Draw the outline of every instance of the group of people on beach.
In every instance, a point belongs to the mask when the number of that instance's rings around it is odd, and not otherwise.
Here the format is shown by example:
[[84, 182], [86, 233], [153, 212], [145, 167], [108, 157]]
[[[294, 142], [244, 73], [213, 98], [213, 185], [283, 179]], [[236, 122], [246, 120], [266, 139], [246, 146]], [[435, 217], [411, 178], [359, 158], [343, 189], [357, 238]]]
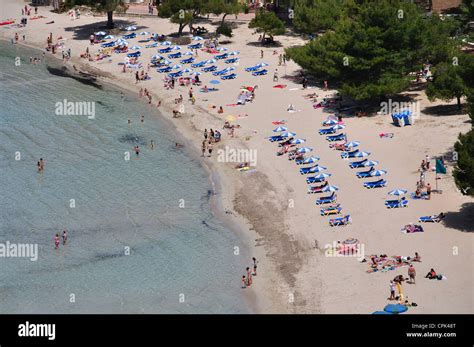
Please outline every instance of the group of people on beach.
[[425, 178], [426, 174], [430, 169], [430, 159], [428, 155], [426, 155], [425, 159], [421, 161], [420, 170], [420, 179], [417, 183], [416, 186], [415, 197], [418, 198], [422, 198], [423, 196], [422, 190], [426, 188], [426, 199], [429, 200], [431, 199], [432, 188], [430, 184], [425, 182]]
[[205, 155], [206, 149], [208, 152], [208, 157], [211, 157], [212, 155], [213, 148], [213, 144], [220, 141], [221, 137], [221, 133], [217, 130], [210, 129], [208, 133], [208, 131], [209, 130], [205, 129], [203, 135], [204, 135], [204, 139], [202, 142], [201, 151], [202, 149], [202, 157], [206, 156]]
[[251, 286], [253, 282], [253, 276], [257, 276], [257, 260], [254, 256], [252, 259], [253, 265], [252, 264], [253, 272], [252, 271], [251, 267], [246, 267], [246, 275], [242, 275], [242, 287], [243, 289]]

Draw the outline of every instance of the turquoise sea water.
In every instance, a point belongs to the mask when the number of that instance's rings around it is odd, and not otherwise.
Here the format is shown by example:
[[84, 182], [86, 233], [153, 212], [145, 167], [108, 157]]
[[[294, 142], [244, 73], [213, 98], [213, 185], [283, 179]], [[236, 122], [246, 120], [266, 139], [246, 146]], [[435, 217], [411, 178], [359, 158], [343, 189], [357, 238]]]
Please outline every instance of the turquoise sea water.
[[[174, 146], [176, 137], [164, 121], [152, 116], [145, 102], [126, 95], [123, 99], [120, 92], [109, 87], [98, 89], [67, 78], [49, 74], [45, 64], [29, 64], [28, 57], [42, 55], [37, 51], [23, 48], [7, 43], [0, 43], [0, 197], [0, 242], [37, 243], [39, 248], [39, 259], [35, 262], [22, 258], [0, 258], [0, 313], [246, 313], [250, 310], [241, 296], [239, 278], [248, 259], [244, 246], [237, 236], [210, 213], [211, 185], [199, 159]], [[55, 115], [55, 103], [64, 101], [95, 102], [95, 120], [84, 115]], [[53, 237], [64, 228], [68, 228], [70, 243], [54, 250]], [[44, 173], [37, 173], [36, 162], [43, 157], [46, 165]], [[142, 143], [139, 159], [132, 151], [136, 143]], [[15, 66], [15, 56], [22, 58], [21, 66]], [[240, 256], [234, 255], [234, 246], [241, 248]], [[144, 144], [155, 141], [154, 151]], [[124, 160], [124, 152], [130, 152], [130, 160]], [[145, 123], [140, 123], [140, 115], [145, 115]], [[71, 198], [75, 200], [75, 208], [70, 207]], [[21, 159], [14, 160], [19, 151]]]

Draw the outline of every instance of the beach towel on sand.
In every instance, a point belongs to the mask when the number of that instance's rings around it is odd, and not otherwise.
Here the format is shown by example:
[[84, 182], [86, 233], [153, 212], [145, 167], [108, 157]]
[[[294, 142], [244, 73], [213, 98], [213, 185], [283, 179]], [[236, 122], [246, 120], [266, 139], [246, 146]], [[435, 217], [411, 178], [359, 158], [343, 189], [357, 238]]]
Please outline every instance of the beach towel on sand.
[[280, 85], [276, 85], [272, 88], [277, 88], [281, 89], [286, 88], [286, 85], [278, 84]]

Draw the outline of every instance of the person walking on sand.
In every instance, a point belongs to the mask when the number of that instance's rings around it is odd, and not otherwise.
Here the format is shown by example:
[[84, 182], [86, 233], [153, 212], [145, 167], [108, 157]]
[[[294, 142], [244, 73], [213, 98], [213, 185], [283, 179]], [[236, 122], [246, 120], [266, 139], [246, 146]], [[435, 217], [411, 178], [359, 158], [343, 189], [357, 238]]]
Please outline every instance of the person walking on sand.
[[211, 142], [212, 141], [209, 141], [207, 146], [208, 152], [209, 153], [208, 157], [211, 157], [212, 156], [213, 146]]
[[55, 245], [55, 249], [58, 249], [60, 244], [60, 238], [58, 232], [55, 236], [54, 241]]
[[274, 82], [278, 82], [278, 69], [275, 69], [273, 79]]
[[206, 140], [203, 140], [202, 145], [202, 149], [201, 147], [202, 151], [202, 157], [206, 156], [205, 155], [206, 147]]
[[246, 277], [244, 274], [242, 277], [242, 288], [246, 288], [247, 286], [247, 282]]
[[207, 140], [208, 136], [208, 132], [206, 128], [204, 131], [204, 139]]
[[426, 187], [427, 199], [430, 200], [431, 196], [431, 187], [430, 183], [427, 183]]
[[261, 59], [263, 59], [264, 55], [264, 51], [262, 49], [260, 53], [261, 53]]
[[253, 262], [253, 271], [254, 269], [253, 275], [256, 276], [257, 274], [257, 261], [255, 257], [252, 258]]
[[248, 286], [251, 286], [252, 282], [252, 274], [249, 266], [248, 268], [247, 266], [246, 270], [247, 272]]
[[389, 300], [395, 300], [395, 284], [393, 280], [391, 280], [389, 286], [390, 291], [390, 295]]
[[324, 80], [324, 91], [327, 91], [328, 89], [328, 81], [326, 80]]
[[408, 274], [410, 281], [411, 282], [409, 283], [416, 284], [415, 278], [416, 274], [416, 272], [415, 267], [411, 264], [408, 269]]

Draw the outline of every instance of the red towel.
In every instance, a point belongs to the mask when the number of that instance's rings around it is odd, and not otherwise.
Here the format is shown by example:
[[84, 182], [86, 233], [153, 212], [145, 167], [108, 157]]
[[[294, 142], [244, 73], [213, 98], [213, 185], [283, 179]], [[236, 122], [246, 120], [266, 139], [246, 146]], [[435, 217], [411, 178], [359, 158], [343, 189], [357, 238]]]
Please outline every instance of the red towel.
[[280, 85], [276, 85], [272, 88], [280, 88], [281, 89], [286, 88], [286, 85], [284, 85], [278, 84]]

